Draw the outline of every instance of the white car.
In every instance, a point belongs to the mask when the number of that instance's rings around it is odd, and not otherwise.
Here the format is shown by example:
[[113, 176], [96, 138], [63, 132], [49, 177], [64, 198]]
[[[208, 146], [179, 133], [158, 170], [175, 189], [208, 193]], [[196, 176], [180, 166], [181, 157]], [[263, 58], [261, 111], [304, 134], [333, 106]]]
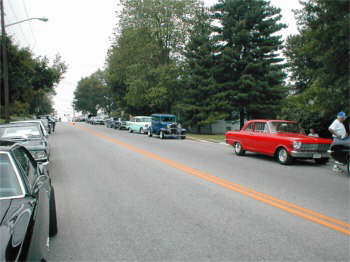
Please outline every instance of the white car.
[[149, 126], [150, 128], [152, 118], [148, 116], [135, 116], [137, 117], [133, 117], [130, 121], [127, 122], [127, 127], [130, 133], [135, 132], [143, 134], [147, 134], [148, 130]]

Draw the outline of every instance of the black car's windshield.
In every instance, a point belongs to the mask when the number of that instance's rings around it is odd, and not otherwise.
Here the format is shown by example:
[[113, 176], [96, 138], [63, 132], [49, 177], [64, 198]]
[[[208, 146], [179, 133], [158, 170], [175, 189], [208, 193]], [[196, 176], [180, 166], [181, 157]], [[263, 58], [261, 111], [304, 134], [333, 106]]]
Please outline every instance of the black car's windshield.
[[21, 195], [21, 188], [18, 180], [16, 174], [7, 154], [4, 153], [0, 153], [0, 198], [7, 197], [11, 197]]
[[176, 118], [174, 117], [168, 116], [170, 117], [161, 117], [161, 121], [164, 122], [176, 122]]
[[30, 139], [41, 138], [41, 134], [38, 126], [36, 125], [30, 126], [32, 125], [28, 126], [13, 126], [0, 127], [0, 138], [7, 139], [15, 139], [13, 138], [22, 139]]
[[279, 133], [277, 132], [293, 133], [304, 134], [304, 130], [295, 122], [270, 122], [271, 133], [272, 132]]

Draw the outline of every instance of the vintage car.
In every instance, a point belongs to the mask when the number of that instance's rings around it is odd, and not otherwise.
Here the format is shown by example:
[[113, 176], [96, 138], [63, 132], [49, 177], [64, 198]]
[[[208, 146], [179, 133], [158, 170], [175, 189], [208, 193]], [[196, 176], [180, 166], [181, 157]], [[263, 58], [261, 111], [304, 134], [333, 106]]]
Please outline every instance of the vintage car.
[[182, 128], [181, 124], [177, 123], [175, 115], [167, 114], [152, 114], [151, 118], [152, 118], [151, 126], [148, 129], [148, 136], [151, 137], [154, 135], [156, 135], [160, 137], [160, 139], [164, 139], [170, 137], [185, 139], [186, 137], [186, 129]]
[[49, 144], [47, 140], [39, 126], [35, 123], [30, 123], [20, 123], [6, 124], [0, 125], [0, 139], [10, 140], [19, 143], [27, 148], [33, 156], [36, 161], [43, 163], [48, 162], [50, 155], [50, 149]]
[[332, 143], [329, 152], [334, 160], [346, 166], [347, 172], [350, 176], [350, 138], [349, 138], [342, 140], [338, 140]]
[[124, 120], [126, 119], [118, 118], [117, 122], [116, 120], [115, 123], [114, 128], [116, 129], [123, 130], [127, 130], [128, 128], [127, 123], [128, 125], [128, 121]]
[[151, 124], [151, 119], [153, 118], [146, 116], [138, 116], [131, 118], [131, 120], [127, 122], [129, 132], [137, 132], [143, 134], [147, 134], [148, 130], [148, 128]]
[[48, 174], [45, 170], [45, 166], [38, 164], [27, 150], [22, 146], [11, 141], [0, 140], [0, 261], [44, 261], [48, 259], [48, 251], [51, 237], [57, 234], [57, 220], [54, 189]]
[[226, 134], [226, 142], [234, 147], [234, 152], [238, 155], [243, 155], [245, 151], [249, 151], [264, 154], [270, 156], [276, 157], [279, 163], [284, 164], [291, 164], [294, 159], [314, 159], [315, 162], [319, 164], [326, 164], [329, 158], [328, 150], [333, 140], [307, 136], [297, 122], [281, 120], [251, 120], [246, 123], [241, 131], [228, 131]]

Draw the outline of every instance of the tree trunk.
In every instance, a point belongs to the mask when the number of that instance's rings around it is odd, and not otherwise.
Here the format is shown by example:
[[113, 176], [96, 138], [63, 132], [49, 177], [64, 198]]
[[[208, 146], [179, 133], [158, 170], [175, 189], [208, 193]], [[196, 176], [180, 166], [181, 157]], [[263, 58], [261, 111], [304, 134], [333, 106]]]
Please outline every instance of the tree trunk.
[[241, 109], [240, 110], [240, 128], [241, 130], [244, 125], [245, 113], [243, 108]]

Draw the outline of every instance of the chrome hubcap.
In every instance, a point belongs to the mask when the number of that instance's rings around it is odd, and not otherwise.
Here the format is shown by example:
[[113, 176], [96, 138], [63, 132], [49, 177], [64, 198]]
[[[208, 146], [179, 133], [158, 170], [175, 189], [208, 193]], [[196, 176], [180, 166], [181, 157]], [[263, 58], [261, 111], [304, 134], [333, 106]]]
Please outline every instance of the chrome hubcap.
[[240, 152], [241, 148], [241, 146], [238, 142], [237, 144], [236, 142], [235, 147], [236, 152]]
[[285, 162], [287, 158], [287, 154], [285, 150], [280, 150], [279, 153], [279, 158], [281, 162]]

